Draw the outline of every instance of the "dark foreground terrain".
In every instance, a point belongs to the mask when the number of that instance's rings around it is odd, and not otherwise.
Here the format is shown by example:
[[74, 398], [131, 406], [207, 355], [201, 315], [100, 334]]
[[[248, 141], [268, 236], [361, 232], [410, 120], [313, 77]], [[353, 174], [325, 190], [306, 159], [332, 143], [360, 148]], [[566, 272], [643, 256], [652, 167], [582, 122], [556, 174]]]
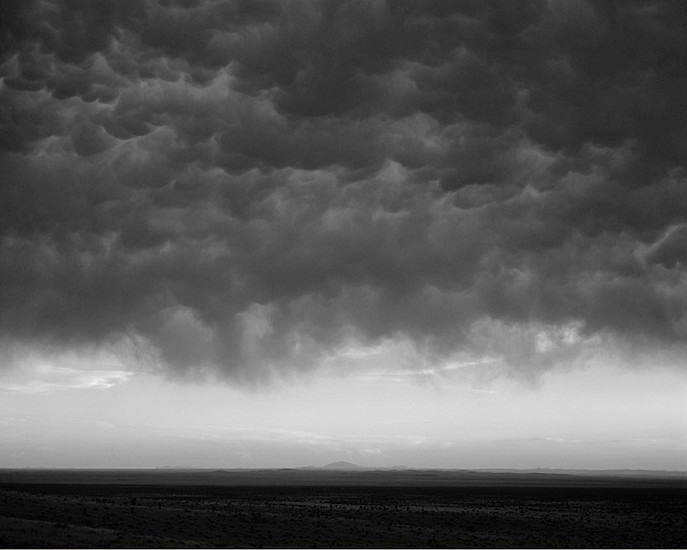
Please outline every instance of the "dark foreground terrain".
[[493, 474], [457, 471], [393, 471], [335, 472], [296, 470], [172, 471], [98, 471], [0, 470], [0, 546], [5, 547], [402, 547], [561, 547], [596, 548], [619, 547], [664, 548], [687, 547], [687, 480], [682, 478], [517, 474]]

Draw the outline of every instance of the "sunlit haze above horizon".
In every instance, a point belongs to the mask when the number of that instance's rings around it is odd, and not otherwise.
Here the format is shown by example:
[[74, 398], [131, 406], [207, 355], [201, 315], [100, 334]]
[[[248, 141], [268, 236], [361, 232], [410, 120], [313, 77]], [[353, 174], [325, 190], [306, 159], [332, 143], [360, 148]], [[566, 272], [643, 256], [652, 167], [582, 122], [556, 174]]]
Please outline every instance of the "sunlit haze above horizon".
[[0, 10], [0, 468], [296, 467], [346, 461], [368, 467], [640, 469], [687, 470], [687, 37], [687, 11], [680, 1], [266, 0], [10, 0]]
[[120, 371], [50, 367], [4, 375], [0, 410], [2, 430], [2, 467], [114, 468], [118, 467], [263, 468], [319, 466], [342, 459], [365, 467], [456, 468], [550, 468], [683, 470], [687, 453], [687, 377], [671, 368], [631, 369], [599, 365], [543, 375], [534, 385], [517, 380], [483, 378], [476, 365], [453, 372], [399, 370], [376, 354], [342, 372], [330, 367], [290, 380], [250, 389], [222, 383], [170, 381], [151, 374], [133, 374]]

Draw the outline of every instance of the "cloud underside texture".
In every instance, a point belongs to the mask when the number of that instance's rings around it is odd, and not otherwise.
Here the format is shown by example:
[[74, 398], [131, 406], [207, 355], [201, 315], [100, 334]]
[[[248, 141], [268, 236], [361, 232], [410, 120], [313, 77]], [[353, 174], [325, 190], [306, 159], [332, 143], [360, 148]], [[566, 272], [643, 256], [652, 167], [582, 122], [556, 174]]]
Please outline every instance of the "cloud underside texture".
[[253, 380], [291, 369], [309, 368], [348, 346], [404, 342], [427, 360], [495, 358], [524, 376], [579, 358], [586, 350], [611, 345], [648, 353], [683, 349], [687, 331], [687, 181], [684, 168], [687, 157], [687, 15], [680, 1], [425, 1], [165, 1], [3, 1], [0, 106], [0, 336], [4, 349], [43, 349], [47, 352], [129, 345], [170, 374], [185, 376], [204, 370], [234, 379]]

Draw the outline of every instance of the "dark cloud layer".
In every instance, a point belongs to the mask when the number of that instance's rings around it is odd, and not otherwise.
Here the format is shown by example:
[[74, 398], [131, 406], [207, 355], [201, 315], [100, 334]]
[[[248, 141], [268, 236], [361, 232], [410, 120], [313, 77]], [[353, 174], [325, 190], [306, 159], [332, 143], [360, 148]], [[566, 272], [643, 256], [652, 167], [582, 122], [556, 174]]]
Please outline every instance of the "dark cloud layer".
[[392, 340], [410, 342], [428, 358], [495, 356], [524, 376], [578, 357], [592, 346], [613, 345], [644, 351], [683, 350], [687, 331], [687, 180], [684, 173], [687, 156], [687, 12], [680, 1], [383, 1], [43, 0], [2, 3], [0, 108], [0, 337], [3, 342], [54, 350], [133, 342], [155, 355], [158, 364], [182, 375], [207, 370], [245, 381], [264, 377], [279, 369], [306, 368], [353, 341], [370, 345]]

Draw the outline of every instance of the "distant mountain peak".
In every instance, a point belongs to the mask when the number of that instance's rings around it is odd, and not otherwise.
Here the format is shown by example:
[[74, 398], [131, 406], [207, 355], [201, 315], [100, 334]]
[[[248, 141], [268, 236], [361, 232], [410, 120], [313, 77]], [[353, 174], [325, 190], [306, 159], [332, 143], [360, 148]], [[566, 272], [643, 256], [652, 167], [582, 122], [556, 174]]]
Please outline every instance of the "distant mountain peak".
[[349, 462], [341, 461], [337, 461], [328, 464], [322, 467], [322, 469], [331, 470], [360, 470], [365, 469], [360, 466]]

